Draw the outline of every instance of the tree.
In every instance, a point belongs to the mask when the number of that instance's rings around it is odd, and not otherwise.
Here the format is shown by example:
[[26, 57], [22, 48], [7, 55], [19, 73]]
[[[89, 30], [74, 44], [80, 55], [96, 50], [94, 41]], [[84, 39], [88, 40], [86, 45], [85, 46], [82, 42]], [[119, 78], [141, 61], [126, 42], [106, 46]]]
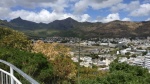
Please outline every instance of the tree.
[[33, 49], [32, 51], [36, 53], [38, 53], [39, 52], [44, 54], [49, 62], [53, 64], [54, 72], [53, 71], [54, 77], [53, 76], [54, 80], [54, 83], [62, 83], [64, 81], [73, 81], [74, 77], [75, 78], [77, 70], [76, 72], [76, 66], [73, 62], [70, 57], [69, 52], [70, 49], [66, 47], [63, 45], [62, 45], [55, 43], [45, 43], [41, 41], [37, 41], [35, 44], [34, 42]]
[[44, 54], [47, 58], [49, 61], [56, 59], [54, 58], [56, 57], [60, 55], [60, 54], [65, 56], [68, 55], [69, 55], [69, 50], [71, 50], [63, 45], [59, 45], [58, 43], [44, 43], [43, 41], [39, 40], [37, 42], [33, 44], [32, 52], [39, 53], [39, 52]]
[[100, 78], [98, 81], [101, 83], [117, 84], [123, 84], [121, 83], [126, 84], [148, 84], [149, 82], [149, 80], [147, 80], [150, 76], [149, 77], [150, 73], [149, 75], [148, 70], [139, 66], [131, 66], [125, 63], [120, 63], [114, 62], [110, 64], [110, 73], [104, 77]]
[[28, 40], [27, 36], [26, 36], [22, 33], [14, 30], [8, 29], [10, 28], [0, 27], [0, 46], [9, 47], [16, 48], [24, 50], [30, 50], [31, 48], [31, 41]]
[[132, 53], [128, 52], [126, 53], [124, 54], [128, 56]]
[[[43, 54], [37, 53], [33, 53], [26, 51], [12, 48], [8, 48], [0, 47], [0, 59], [4, 60], [11, 63], [17, 67], [18, 68], [25, 72], [27, 74], [31, 76], [39, 82], [42, 83], [46, 83], [46, 84], [50, 82], [53, 76], [53, 68], [51, 63], [49, 63]], [[16, 76], [19, 78], [21, 78], [21, 76], [19, 75]], [[6, 68], [1, 66], [0, 66], [2, 68]], [[28, 83], [23, 83], [26, 84]]]
[[102, 78], [100, 82], [99, 80], [100, 83], [109, 84], [129, 84], [127, 82], [132, 80], [133, 78], [133, 77], [130, 73], [126, 73], [123, 71], [113, 71], [115, 72], [111, 73], [103, 78]]
[[60, 55], [56, 57], [52, 62], [54, 69], [54, 73], [53, 71], [54, 75], [56, 81], [57, 79], [57, 83], [62, 83], [64, 80], [69, 81], [73, 81], [76, 76], [77, 71], [76, 68], [75, 64], [73, 62], [70, 58], [70, 57], [62, 55]]
[[135, 58], [136, 56], [136, 54], [133, 54], [133, 55], [130, 56], [133, 57]]
[[148, 52], [142, 52], [142, 56], [146, 55]]

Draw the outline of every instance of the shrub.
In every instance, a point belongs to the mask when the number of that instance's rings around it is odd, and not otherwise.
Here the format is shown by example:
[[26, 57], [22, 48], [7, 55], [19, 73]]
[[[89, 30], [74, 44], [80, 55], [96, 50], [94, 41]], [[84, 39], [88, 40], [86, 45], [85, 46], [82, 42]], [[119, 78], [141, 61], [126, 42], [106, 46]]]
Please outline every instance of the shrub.
[[9, 47], [16, 48], [24, 50], [30, 50], [31, 48], [31, 43], [28, 39], [27, 36], [26, 36], [22, 33], [8, 28], [2, 27], [0, 27], [0, 46]]
[[0, 59], [4, 60], [11, 63], [22, 70], [23, 71], [27, 74], [31, 76], [40, 82], [46, 83], [49, 82], [53, 74], [52, 75], [53, 70], [52, 66], [43, 55], [44, 54], [36, 53], [38, 54], [34, 53], [30, 53], [30, 52], [17, 49], [11, 48], [6, 48], [0, 47]]

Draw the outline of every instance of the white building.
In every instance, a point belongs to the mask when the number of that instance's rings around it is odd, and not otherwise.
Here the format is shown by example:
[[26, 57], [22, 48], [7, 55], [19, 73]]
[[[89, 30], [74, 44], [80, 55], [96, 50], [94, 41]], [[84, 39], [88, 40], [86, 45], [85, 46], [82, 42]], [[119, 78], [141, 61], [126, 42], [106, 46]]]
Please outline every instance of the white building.
[[119, 63], [126, 62], [127, 62], [127, 58], [125, 57], [120, 57], [118, 61]]
[[126, 54], [124, 53], [131, 52], [131, 48], [127, 48], [123, 50], [120, 50], [120, 52], [123, 56], [124, 55]]
[[133, 65], [142, 66], [143, 66], [144, 62], [144, 58], [135, 58], [133, 62]]
[[143, 67], [150, 69], [150, 53], [148, 53], [145, 57], [145, 61], [144, 65], [146, 66]]
[[78, 57], [72, 57], [71, 60], [72, 58], [73, 62], [78, 62]]

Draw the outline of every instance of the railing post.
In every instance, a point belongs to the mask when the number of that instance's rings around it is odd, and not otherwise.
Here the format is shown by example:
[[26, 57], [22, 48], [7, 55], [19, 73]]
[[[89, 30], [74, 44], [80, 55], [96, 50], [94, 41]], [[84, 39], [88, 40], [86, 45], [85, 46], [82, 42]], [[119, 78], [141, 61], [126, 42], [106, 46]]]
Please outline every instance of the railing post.
[[14, 84], [14, 81], [12, 77], [14, 75], [13, 70], [10, 66], [10, 70], [11, 78], [11, 84]]

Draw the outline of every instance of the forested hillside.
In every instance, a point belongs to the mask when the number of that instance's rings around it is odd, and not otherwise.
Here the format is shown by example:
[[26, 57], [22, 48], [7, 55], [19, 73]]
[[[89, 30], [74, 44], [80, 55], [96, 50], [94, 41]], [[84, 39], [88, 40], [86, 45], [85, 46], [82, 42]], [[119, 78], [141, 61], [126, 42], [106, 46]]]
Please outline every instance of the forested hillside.
[[78, 22], [72, 19], [73, 18], [69, 18], [62, 20], [57, 20], [52, 22], [48, 24], [41, 23], [37, 23], [25, 20], [24, 20], [19, 17], [19, 18], [14, 19], [9, 22], [1, 20], [0, 22], [0, 26], [4, 26], [12, 28], [16, 30], [18, 30], [23, 32], [27, 35], [31, 37], [47, 37], [52, 36], [69, 37], [80, 37], [84, 38], [99, 37], [134, 37], [138, 36], [139, 37], [145, 37], [150, 35], [150, 21], [137, 22], [123, 21], [118, 21], [118, 20], [107, 23], [95, 22], [97, 23], [85, 22]]

